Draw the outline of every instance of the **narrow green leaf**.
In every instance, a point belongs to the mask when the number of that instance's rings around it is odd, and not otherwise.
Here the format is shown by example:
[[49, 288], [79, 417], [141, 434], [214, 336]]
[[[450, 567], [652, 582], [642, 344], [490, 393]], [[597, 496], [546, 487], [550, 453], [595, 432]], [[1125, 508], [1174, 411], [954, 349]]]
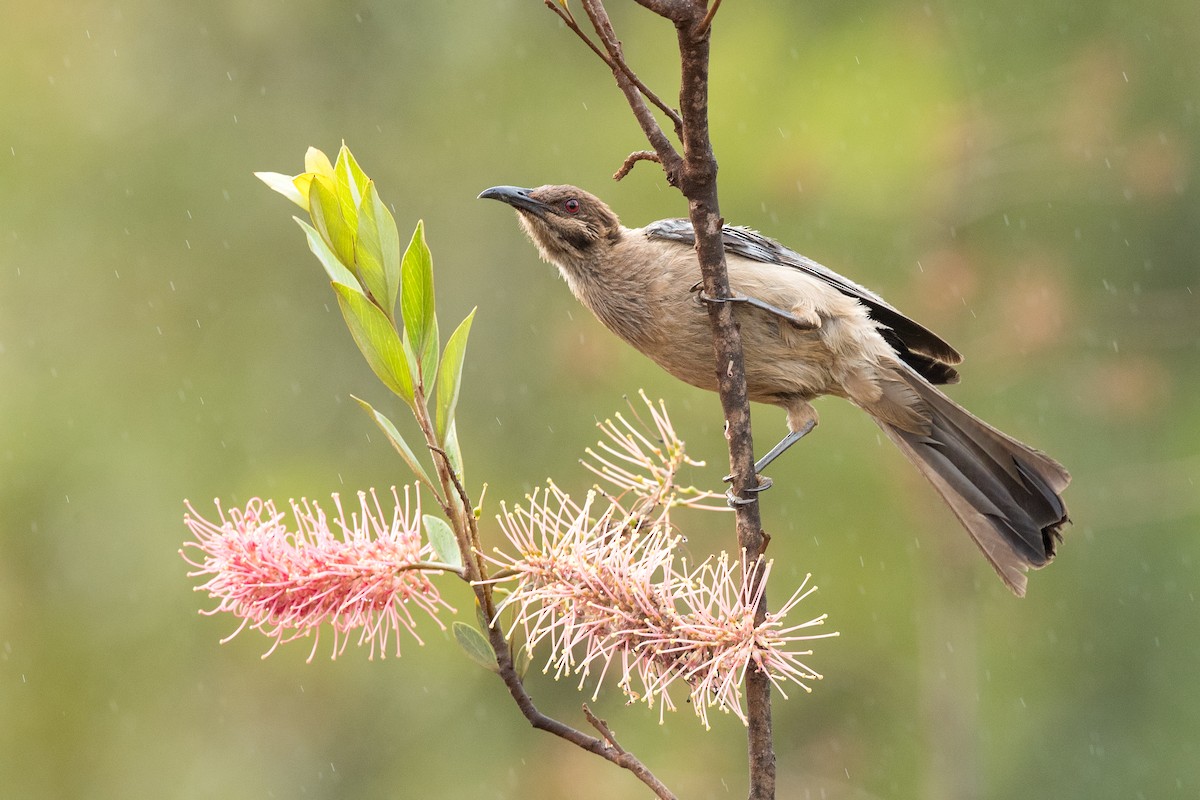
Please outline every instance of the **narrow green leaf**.
[[462, 371], [468, 337], [476, 309], [472, 310], [448, 339], [437, 375], [435, 425], [439, 441], [444, 442], [449, 425], [453, 420], [460, 390]]
[[309, 207], [307, 197], [296, 184], [293, 176], [272, 172], [257, 172], [252, 173], [273, 190], [281, 194], [291, 201], [307, 211]]
[[455, 621], [452, 625], [452, 629], [455, 639], [469, 658], [484, 668], [494, 672], [500, 671], [494, 653], [489, 642], [479, 630], [466, 623]]
[[474, 607], [476, 619], [479, 625], [479, 630], [481, 631], [489, 629], [490, 625], [490, 619], [485, 613], [477, 598]]
[[351, 394], [352, 397], [371, 417], [416, 476], [432, 488], [434, 485], [414, 452], [408, 445], [394, 424], [384, 415], [376, 410], [366, 401]]
[[[467, 486], [467, 474], [463, 467], [462, 460], [462, 450], [458, 443], [458, 426], [454, 420], [450, 420], [450, 424], [446, 431], [446, 437], [442, 444], [442, 448], [450, 460], [450, 469], [454, 470], [454, 474], [458, 476], [458, 480], [463, 486]], [[461, 499], [455, 494], [455, 500], [460, 500], [461, 506]]]
[[422, 355], [422, 374], [426, 387], [434, 387], [439, 368], [439, 349], [440, 345], [439, 334], [439, 327], [435, 314], [432, 318], [432, 325]]
[[351, 286], [357, 286], [357, 280], [347, 267], [343, 265], [321, 236], [319, 232], [306, 222], [298, 217], [293, 217], [305, 232], [310, 250], [316, 255], [333, 283]]
[[400, 240], [397, 226], [391, 213], [372, 185], [367, 193], [371, 201], [371, 215], [375, 219], [379, 236], [383, 267], [388, 289], [387, 303], [393, 317], [395, 317], [395, 307], [401, 293], [402, 280]]
[[422, 516], [424, 525], [429, 541], [433, 548], [438, 561], [457, 568], [462, 566], [461, 552], [454, 534], [448, 523], [439, 517], [427, 514]]
[[367, 177], [358, 164], [347, 146], [343, 143], [334, 167], [338, 195], [343, 204], [344, 211], [347, 215], [356, 214], [361, 202], [368, 181]]
[[[392, 284], [385, 269], [380, 226], [375, 207], [377, 199], [372, 183], [368, 182], [358, 213], [358, 230], [355, 246], [355, 256], [359, 274], [372, 297], [390, 319], [395, 320], [395, 298], [399, 288], [399, 272], [396, 273], [396, 283]], [[394, 235], [394, 224], [389, 217], [383, 224], [392, 226]]]
[[527, 644], [520, 647], [514, 659], [514, 666], [519, 676], [523, 679], [526, 675], [533, 659], [533, 653]]
[[357, 218], [346, 219], [333, 180], [318, 174], [311, 183], [309, 194], [309, 208], [314, 227], [318, 230], [342, 263], [348, 266], [354, 265], [354, 246], [355, 230], [351, 222], [355, 222]]
[[410, 361], [395, 329], [381, 310], [375, 305], [356, 287], [334, 281], [333, 286], [337, 294], [340, 308], [352, 335], [360, 350], [375, 373], [386, 386], [412, 406], [414, 400], [414, 390]]
[[[433, 341], [436, 330], [434, 291], [432, 269], [432, 257], [425, 239], [423, 221], [419, 221], [402, 260], [401, 269], [401, 304], [406, 335], [423, 366], [428, 363], [427, 352], [432, 349], [436, 357], [437, 343]], [[432, 385], [433, 372], [422, 372], [426, 387]]]

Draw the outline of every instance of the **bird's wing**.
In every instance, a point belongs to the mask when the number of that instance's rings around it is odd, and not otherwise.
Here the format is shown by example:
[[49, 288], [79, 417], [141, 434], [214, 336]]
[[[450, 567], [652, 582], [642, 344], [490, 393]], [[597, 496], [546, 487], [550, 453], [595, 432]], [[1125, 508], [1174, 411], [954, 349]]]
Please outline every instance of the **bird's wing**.
[[[884, 336], [902, 359], [933, 383], [954, 383], [958, 377], [952, 366], [962, 361], [962, 355], [953, 347], [931, 331], [906, 316], [873, 292], [767, 237], [747, 228], [726, 225], [722, 231], [725, 250], [748, 259], [798, 269], [828, 284], [844, 294], [859, 300], [868, 310], [869, 316], [885, 327]], [[694, 245], [694, 232], [690, 221], [685, 219], [667, 219], [652, 223], [643, 229], [646, 236]]]

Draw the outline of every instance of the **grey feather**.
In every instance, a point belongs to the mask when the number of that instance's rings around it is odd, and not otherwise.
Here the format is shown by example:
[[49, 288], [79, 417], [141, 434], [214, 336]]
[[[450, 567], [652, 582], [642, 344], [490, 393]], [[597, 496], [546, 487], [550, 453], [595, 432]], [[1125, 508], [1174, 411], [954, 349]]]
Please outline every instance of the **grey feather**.
[[[906, 316], [875, 293], [814, 261], [751, 229], [726, 225], [723, 230], [723, 242], [727, 250], [743, 257], [764, 263], [777, 264], [798, 269], [829, 284], [844, 294], [858, 300], [867, 308], [872, 319], [885, 326], [884, 337], [900, 357], [930, 382], [940, 384], [958, 382], [958, 372], [951, 366], [961, 363], [963, 357], [955, 348], [928, 329]], [[643, 230], [647, 236], [694, 245], [695, 238], [690, 219], [664, 219], [647, 225]]]

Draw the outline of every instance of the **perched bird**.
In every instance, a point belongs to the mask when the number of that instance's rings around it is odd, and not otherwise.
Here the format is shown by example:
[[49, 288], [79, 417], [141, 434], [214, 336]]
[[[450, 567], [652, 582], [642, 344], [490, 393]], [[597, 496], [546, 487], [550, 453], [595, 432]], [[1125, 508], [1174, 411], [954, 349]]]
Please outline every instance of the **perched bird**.
[[683, 219], [659, 220], [639, 229], [626, 228], [604, 202], [586, 191], [565, 184], [528, 189], [498, 185], [479, 194], [511, 205], [543, 259], [557, 266], [572, 292], [606, 327], [685, 383], [715, 392], [717, 385], [711, 329], [704, 302], [731, 302], [742, 337], [749, 399], [785, 409], [790, 434], [755, 466], [757, 471], [816, 425], [818, 415], [809, 402], [820, 395], [841, 396], [866, 411], [942, 496], [1005, 583], [1019, 597], [1025, 593], [1027, 568], [1041, 568], [1052, 560], [1068, 513], [1061, 496], [1071, 477], [1058, 462], [981, 421], [933, 386], [957, 382], [961, 355], [945, 341], [868, 290], [817, 263], [747, 228], [726, 226], [722, 232], [732, 297], [711, 299], [698, 292], [700, 275], [691, 223]]

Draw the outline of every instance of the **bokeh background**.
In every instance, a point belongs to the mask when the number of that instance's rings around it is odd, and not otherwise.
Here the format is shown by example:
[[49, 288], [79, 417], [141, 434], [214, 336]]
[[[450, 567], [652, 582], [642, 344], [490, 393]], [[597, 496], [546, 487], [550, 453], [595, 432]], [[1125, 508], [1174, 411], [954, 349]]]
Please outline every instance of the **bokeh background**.
[[[0, 12], [0, 796], [16, 798], [596, 798], [648, 796], [627, 774], [527, 727], [496, 682], [430, 624], [398, 660], [351, 650], [335, 662], [297, 642], [260, 661], [270, 642], [252, 633], [220, 646], [235, 620], [206, 617], [181, 557], [183, 500], [315, 497], [405, 481], [405, 470], [348, 395], [389, 400], [354, 350], [322, 273], [290, 216], [295, 209], [250, 176], [253, 170], [300, 172], [305, 147], [350, 145], [393, 207], [404, 238], [423, 217], [434, 256], [443, 330], [478, 304], [458, 418], [473, 491], [487, 480], [489, 510], [553, 477], [576, 492], [591, 484], [576, 458], [638, 387], [665, 399], [693, 453], [711, 464], [693, 478], [717, 488], [725, 459], [717, 399], [672, 381], [589, 319], [519, 233], [510, 210], [474, 197], [491, 184], [577, 183], [604, 195], [630, 225], [687, 211], [651, 164], [615, 185], [608, 176], [643, 141], [606, 69], [536, 0], [479, 3], [1, 2]], [[1159, 798], [1200, 796], [1200, 485], [1200, 194], [1200, 19], [1193, 0], [852, 3], [731, 2], [719, 13], [713, 49], [712, 119], [725, 217], [757, 228], [877, 290], [968, 354], [955, 397], [993, 423], [1053, 453], [1075, 473], [1068, 497], [1074, 520], [1054, 566], [1032, 577], [1027, 600], [1012, 599], [935, 496], [862, 414], [837, 400], [820, 401], [822, 428], [776, 467], [765, 507], [780, 598], [809, 571], [821, 589], [801, 611], [826, 612], [841, 638], [819, 643], [811, 661], [826, 679], [775, 706], [781, 798]], [[744, 729], [726, 717], [706, 733], [686, 708], [666, 720], [607, 691], [595, 705], [621, 736], [683, 798], [741, 797], [745, 794]], [[633, 65], [666, 98], [677, 92], [673, 30], [627, 2], [611, 8]], [[582, 726], [574, 683], [535, 675], [529, 685], [545, 710]], [[728, 517], [680, 516], [696, 555], [731, 546]], [[782, 414], [766, 407], [755, 412], [760, 450], [783, 431]], [[472, 619], [467, 593], [448, 587], [462, 619]]]

